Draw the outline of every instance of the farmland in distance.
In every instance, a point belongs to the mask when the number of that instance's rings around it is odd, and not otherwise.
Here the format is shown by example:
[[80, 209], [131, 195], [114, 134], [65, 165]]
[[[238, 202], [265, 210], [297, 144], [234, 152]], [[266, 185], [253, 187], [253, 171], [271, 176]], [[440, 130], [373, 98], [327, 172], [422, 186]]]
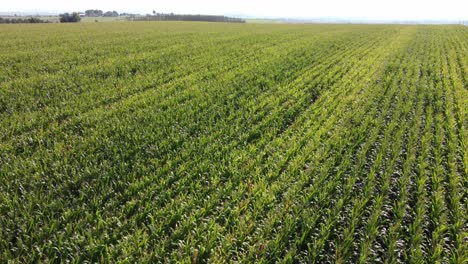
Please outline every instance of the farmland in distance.
[[156, 22], [110, 23], [80, 24], [0, 25], [0, 262], [98, 262], [273, 263], [465, 263], [468, 259], [467, 135], [468, 77], [468, 28], [463, 26], [392, 25], [313, 25]]

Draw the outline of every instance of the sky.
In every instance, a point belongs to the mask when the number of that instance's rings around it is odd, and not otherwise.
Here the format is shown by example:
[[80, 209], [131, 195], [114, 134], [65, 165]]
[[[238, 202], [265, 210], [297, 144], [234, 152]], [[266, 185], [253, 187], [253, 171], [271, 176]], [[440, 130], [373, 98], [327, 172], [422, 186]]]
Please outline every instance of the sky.
[[163, 0], [79, 0], [0, 0], [0, 12], [48, 12], [55, 13], [77, 11], [83, 11], [87, 9], [115, 10], [119, 12], [128, 12], [145, 14], [154, 11], [167, 13], [224, 15], [265, 18], [345, 18], [387, 20], [468, 20], [468, 0], [288, 0], [284, 1], [252, 0]]

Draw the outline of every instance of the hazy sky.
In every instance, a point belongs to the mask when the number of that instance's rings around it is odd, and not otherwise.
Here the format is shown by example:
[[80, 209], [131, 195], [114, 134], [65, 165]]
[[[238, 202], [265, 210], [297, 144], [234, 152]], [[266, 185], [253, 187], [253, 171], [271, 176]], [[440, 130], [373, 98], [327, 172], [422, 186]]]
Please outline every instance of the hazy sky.
[[66, 0], [0, 0], [0, 12], [24, 11], [29, 12], [49, 12], [82, 11], [89, 9], [116, 10], [120, 12], [136, 12], [144, 14], [151, 13], [153, 9], [159, 12], [167, 12], [197, 14], [240, 15], [262, 17], [322, 18], [327, 17], [334, 17], [370, 19], [450, 19], [455, 20], [468, 19], [468, 0], [319, 0], [293, 0], [279, 1], [257, 0], [163, 0]]

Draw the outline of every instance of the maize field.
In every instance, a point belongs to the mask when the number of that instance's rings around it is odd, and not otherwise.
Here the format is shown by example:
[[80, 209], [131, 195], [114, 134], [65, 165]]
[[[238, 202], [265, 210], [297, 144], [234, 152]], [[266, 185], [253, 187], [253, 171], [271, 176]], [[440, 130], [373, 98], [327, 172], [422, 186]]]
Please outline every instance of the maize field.
[[193, 22], [114, 22], [79, 24], [0, 25], [0, 263], [464, 263], [468, 263], [468, 27], [452, 25], [233, 24]]

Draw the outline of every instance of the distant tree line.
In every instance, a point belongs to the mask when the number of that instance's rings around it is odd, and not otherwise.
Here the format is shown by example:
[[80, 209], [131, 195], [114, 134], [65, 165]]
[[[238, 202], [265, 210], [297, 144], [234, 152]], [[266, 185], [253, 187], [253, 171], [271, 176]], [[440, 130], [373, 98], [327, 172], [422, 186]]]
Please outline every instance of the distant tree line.
[[153, 11], [153, 14], [148, 14], [145, 16], [133, 16], [128, 19], [135, 21], [194, 21], [217, 22], [240, 23], [245, 23], [245, 20], [239, 18], [235, 18], [223, 16], [205, 15], [190, 15], [172, 14], [174, 13], [167, 14], [161, 13], [157, 13]]
[[98, 17], [103, 16], [103, 11], [101, 10], [93, 9], [89, 9], [91, 10], [86, 10], [85, 12], [85, 16], [92, 17]]
[[80, 17], [79, 13], [73, 12], [75, 13], [68, 13], [60, 14], [60, 19], [59, 19], [61, 23], [66, 23], [77, 22], [81, 21], [81, 17]]
[[128, 13], [120, 13], [120, 16], [130, 17], [141, 16], [140, 14]]
[[103, 16], [106, 17], [118, 17], [119, 15], [120, 14], [116, 11], [108, 11], [104, 13]]
[[50, 23], [50, 21], [37, 18], [32, 18], [34, 17], [28, 18], [6, 18], [0, 17], [0, 24], [10, 24], [29, 23]]
[[116, 11], [110, 11], [104, 12], [101, 10], [93, 9], [89, 9], [91, 10], [86, 10], [84, 14], [88, 17], [117, 17], [125, 14], [120, 14]]

